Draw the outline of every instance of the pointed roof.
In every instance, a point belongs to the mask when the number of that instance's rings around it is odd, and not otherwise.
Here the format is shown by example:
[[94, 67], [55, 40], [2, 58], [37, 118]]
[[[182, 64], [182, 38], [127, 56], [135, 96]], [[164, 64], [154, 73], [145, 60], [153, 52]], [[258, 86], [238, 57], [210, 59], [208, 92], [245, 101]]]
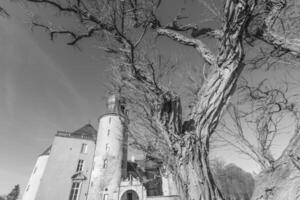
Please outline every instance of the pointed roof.
[[58, 131], [56, 135], [57, 136], [67, 137], [76, 138], [87, 139], [96, 141], [97, 136], [97, 132], [95, 128], [90, 124], [87, 124], [77, 130], [73, 132]]
[[52, 145], [50, 145], [44, 152], [39, 155], [39, 156], [50, 155]]

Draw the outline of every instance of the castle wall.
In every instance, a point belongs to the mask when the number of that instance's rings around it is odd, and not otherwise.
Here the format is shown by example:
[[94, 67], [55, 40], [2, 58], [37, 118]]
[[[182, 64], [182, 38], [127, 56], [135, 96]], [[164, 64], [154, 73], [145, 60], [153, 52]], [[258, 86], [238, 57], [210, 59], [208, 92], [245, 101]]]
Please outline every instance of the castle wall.
[[[56, 136], [53, 142], [51, 152], [45, 172], [41, 182], [39, 191], [35, 200], [68, 200], [69, 198], [72, 185], [73, 181], [72, 177], [76, 176], [76, 171], [79, 158], [80, 159], [84, 160], [81, 178], [85, 176], [85, 180], [76, 180], [81, 182], [81, 188], [80, 186], [79, 196], [78, 200], [86, 200], [89, 183], [89, 179], [91, 172], [95, 145], [94, 141], [77, 138], [64, 137]], [[85, 153], [81, 153], [82, 144], [86, 144], [87, 148]]]
[[108, 114], [101, 117], [99, 123], [98, 135], [97, 142], [97, 146], [95, 151], [94, 164], [94, 168], [91, 177], [91, 183], [88, 198], [88, 200], [100, 200], [107, 199], [118, 200], [119, 186], [121, 180], [122, 174], [124, 175], [126, 171], [127, 159], [127, 155], [125, 145], [127, 146], [127, 138], [124, 127], [124, 118], [119, 115], [115, 114]]
[[34, 200], [37, 194], [40, 184], [40, 182], [45, 170], [49, 156], [50, 155], [42, 155], [40, 156], [39, 156], [33, 170], [26, 187], [23, 195], [22, 200]]

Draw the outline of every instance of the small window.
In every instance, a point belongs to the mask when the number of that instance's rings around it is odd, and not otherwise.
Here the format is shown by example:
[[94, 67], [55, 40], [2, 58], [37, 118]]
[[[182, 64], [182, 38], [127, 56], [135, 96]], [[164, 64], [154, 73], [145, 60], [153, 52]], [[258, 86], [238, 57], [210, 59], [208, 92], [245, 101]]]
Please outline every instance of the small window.
[[108, 136], [110, 135], [110, 129], [108, 129], [107, 137]]
[[73, 182], [72, 185], [71, 191], [70, 193], [69, 200], [78, 200], [79, 198], [79, 193], [81, 185], [81, 183], [79, 182]]
[[111, 117], [109, 117], [109, 124], [111, 124]]
[[79, 160], [77, 166], [76, 172], [78, 172], [82, 171], [83, 168], [84, 160]]
[[28, 185], [26, 189], [26, 191], [28, 191], [30, 187], [30, 185]]
[[103, 168], [107, 168], [108, 162], [108, 160], [106, 158], [104, 161]]
[[109, 144], [106, 144], [106, 152], [109, 152], [110, 149]]
[[81, 149], [81, 153], [87, 153], [87, 144], [82, 144]]

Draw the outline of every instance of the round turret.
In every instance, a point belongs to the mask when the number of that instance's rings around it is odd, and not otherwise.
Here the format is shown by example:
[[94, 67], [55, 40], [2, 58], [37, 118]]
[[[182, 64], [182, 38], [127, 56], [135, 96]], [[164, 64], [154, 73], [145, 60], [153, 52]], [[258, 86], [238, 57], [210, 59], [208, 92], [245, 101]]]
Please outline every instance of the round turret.
[[91, 181], [89, 190], [88, 195], [88, 200], [98, 200], [117, 199], [118, 197], [119, 187], [122, 177], [126, 176], [127, 162], [127, 137], [126, 127], [125, 108], [125, 104], [124, 100], [117, 95], [114, 95], [108, 98], [107, 107], [107, 113], [99, 118], [99, 124], [97, 140], [94, 159], [94, 167], [91, 176]]

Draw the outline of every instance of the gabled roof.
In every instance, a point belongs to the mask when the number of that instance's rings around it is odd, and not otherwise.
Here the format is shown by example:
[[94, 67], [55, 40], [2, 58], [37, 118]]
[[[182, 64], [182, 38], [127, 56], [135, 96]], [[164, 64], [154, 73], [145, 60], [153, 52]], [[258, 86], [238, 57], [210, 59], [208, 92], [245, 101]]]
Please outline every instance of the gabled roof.
[[40, 156], [46, 155], [50, 155], [52, 145], [50, 145], [44, 152], [39, 155]]
[[77, 130], [73, 132], [67, 132], [59, 131], [57, 132], [57, 136], [67, 137], [76, 138], [87, 139], [96, 141], [97, 136], [97, 132], [95, 128], [90, 124], [87, 124]]
[[75, 131], [71, 133], [71, 136], [75, 137], [79, 136], [80, 137], [88, 137], [92, 138], [96, 140], [97, 134], [97, 132], [95, 128], [90, 124], [86, 124], [86, 125]]

